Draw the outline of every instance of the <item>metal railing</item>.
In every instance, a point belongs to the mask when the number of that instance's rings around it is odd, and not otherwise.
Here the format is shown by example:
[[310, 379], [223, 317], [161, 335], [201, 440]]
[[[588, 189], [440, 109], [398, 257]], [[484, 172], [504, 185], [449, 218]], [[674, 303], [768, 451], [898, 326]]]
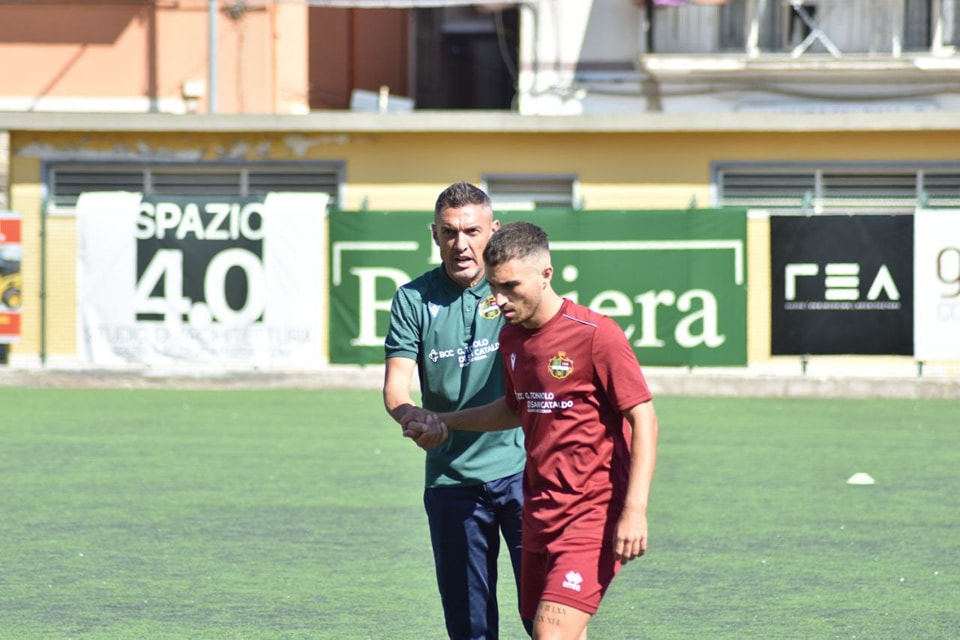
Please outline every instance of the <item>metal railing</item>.
[[745, 53], [750, 56], [785, 55], [795, 58], [812, 54], [822, 54], [837, 58], [848, 56], [898, 57], [905, 52], [923, 52], [949, 56], [960, 39], [960, 0], [728, 0], [718, 3], [689, 2], [656, 7], [652, 24], [653, 54]]

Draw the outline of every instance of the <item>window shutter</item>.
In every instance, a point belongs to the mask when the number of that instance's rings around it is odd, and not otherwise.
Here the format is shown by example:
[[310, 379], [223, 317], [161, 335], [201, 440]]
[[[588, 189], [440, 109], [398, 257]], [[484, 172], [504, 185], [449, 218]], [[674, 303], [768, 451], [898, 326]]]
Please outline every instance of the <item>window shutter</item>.
[[63, 163], [51, 165], [48, 169], [48, 213], [73, 214], [80, 193], [96, 191], [130, 191], [153, 195], [242, 196], [282, 191], [321, 192], [330, 195], [332, 204], [337, 201], [342, 171], [338, 163], [325, 163], [318, 165], [276, 166], [259, 165], [207, 166], [169, 164], [133, 167], [129, 164], [105, 164]]
[[526, 210], [540, 208], [575, 208], [575, 179], [571, 176], [528, 176], [494, 175], [485, 177], [486, 190], [497, 210]]
[[960, 207], [960, 172], [924, 172], [922, 179], [922, 192], [926, 197], [926, 205], [944, 207]]
[[719, 175], [720, 183], [720, 200], [724, 205], [741, 206], [764, 209], [803, 209], [816, 190], [816, 177], [814, 172], [756, 171], [721, 171]]
[[121, 167], [101, 165], [51, 167], [49, 174], [49, 205], [52, 210], [73, 210], [81, 193], [96, 191], [119, 191], [142, 192], [144, 183], [144, 169], [134, 170]]
[[717, 204], [724, 206], [739, 206], [788, 212], [858, 213], [911, 213], [918, 205], [937, 206], [960, 206], [960, 170], [944, 167], [925, 168], [918, 166], [845, 165], [839, 166], [823, 165], [800, 169], [795, 166], [758, 165], [752, 166], [730, 166], [717, 168]]
[[824, 171], [822, 179], [822, 193], [818, 200], [823, 209], [870, 211], [886, 211], [895, 210], [912, 211], [917, 205], [917, 173], [892, 173], [842, 172]]

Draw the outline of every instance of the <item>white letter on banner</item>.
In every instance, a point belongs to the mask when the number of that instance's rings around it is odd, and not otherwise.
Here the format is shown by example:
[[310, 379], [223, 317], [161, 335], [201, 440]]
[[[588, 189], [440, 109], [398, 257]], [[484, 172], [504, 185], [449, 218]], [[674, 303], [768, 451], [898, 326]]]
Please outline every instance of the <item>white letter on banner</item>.
[[176, 238], [179, 240], [185, 239], [188, 234], [192, 234], [198, 239], [204, 239], [204, 231], [198, 205], [195, 203], [188, 203], [184, 208], [182, 219], [181, 223], [177, 226]]
[[205, 206], [205, 212], [214, 214], [212, 218], [209, 222], [205, 232], [205, 238], [213, 240], [224, 240], [231, 239], [228, 231], [225, 227], [232, 208], [231, 204], [227, 203], [207, 203]]
[[[265, 234], [263, 219], [263, 204], [256, 202], [246, 204], [241, 210], [238, 223], [239, 225], [239, 234], [243, 237], [252, 240], [263, 239]], [[251, 223], [251, 219], [255, 216], [258, 220], [259, 225], [255, 226]]]
[[138, 213], [136, 220], [136, 228], [135, 237], [138, 239], [146, 239], [154, 236], [156, 228], [154, 217], [155, 217], [155, 210], [152, 204], [141, 202], [139, 206]]
[[795, 300], [797, 294], [796, 290], [797, 278], [806, 276], [806, 277], [818, 275], [819, 269], [818, 264], [809, 263], [793, 263], [785, 265], [785, 299], [789, 301]]
[[960, 287], [960, 209], [918, 209], [914, 216], [914, 358], [920, 361], [952, 360], [960, 358], [960, 302], [958, 296]]
[[358, 268], [350, 268], [350, 273], [359, 279], [359, 335], [350, 341], [352, 346], [378, 346], [383, 344], [385, 336], [378, 336], [376, 329], [376, 312], [381, 311], [389, 311], [391, 307], [392, 295], [385, 299], [378, 300], [376, 296], [377, 288], [376, 284], [379, 277], [390, 278], [394, 284], [391, 292], [410, 281], [409, 275], [399, 269], [389, 268]]
[[900, 300], [900, 293], [887, 266], [882, 265], [867, 295], [867, 299], [872, 301], [877, 300], [882, 292], [886, 293], [889, 300], [894, 301]]
[[[592, 310], [598, 312], [613, 318], [633, 316], [633, 304], [629, 298], [625, 293], [614, 290], [602, 291], [594, 297], [588, 306]], [[635, 330], [635, 325], [631, 324], [624, 328], [625, 337], [630, 341]]]
[[163, 239], [166, 235], [167, 230], [176, 229], [182, 218], [182, 213], [178, 205], [168, 202], [161, 202], [156, 204], [156, 239]]
[[641, 338], [633, 343], [638, 347], [663, 347], [667, 343], [657, 337], [657, 310], [660, 305], [671, 306], [676, 302], [676, 294], [668, 289], [661, 292], [649, 291], [635, 297], [635, 301], [641, 305]]
[[[678, 345], [689, 349], [704, 343], [708, 348], [716, 348], [725, 343], [725, 336], [718, 335], [718, 307], [716, 299], [712, 292], [702, 289], [695, 289], [686, 292], [679, 297], [677, 303], [677, 309], [685, 313], [692, 309], [692, 299], [699, 298], [702, 302], [702, 309], [683, 318], [677, 325], [675, 335]], [[700, 336], [694, 335], [691, 329], [694, 323], [702, 320], [704, 330]]]

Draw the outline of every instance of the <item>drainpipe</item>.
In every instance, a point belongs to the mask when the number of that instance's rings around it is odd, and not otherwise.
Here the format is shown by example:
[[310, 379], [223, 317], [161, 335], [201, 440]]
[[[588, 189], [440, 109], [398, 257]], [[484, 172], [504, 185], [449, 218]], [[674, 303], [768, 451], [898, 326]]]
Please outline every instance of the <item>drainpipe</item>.
[[218, 110], [218, 76], [217, 72], [218, 62], [218, 0], [209, 0], [208, 7], [208, 39], [209, 43], [208, 60], [208, 113], [215, 114]]
[[45, 196], [42, 200], [40, 240], [40, 350], [39, 354], [41, 367], [46, 366], [47, 356], [47, 261], [47, 206], [48, 200]]

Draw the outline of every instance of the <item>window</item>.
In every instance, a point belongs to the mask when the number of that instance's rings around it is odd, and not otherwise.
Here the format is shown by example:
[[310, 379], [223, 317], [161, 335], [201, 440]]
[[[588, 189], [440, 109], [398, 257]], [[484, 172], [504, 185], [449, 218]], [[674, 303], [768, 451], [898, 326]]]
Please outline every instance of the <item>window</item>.
[[155, 165], [54, 163], [47, 166], [48, 213], [73, 214], [80, 193], [94, 191], [128, 191], [154, 195], [207, 195], [242, 196], [270, 192], [321, 192], [330, 195], [332, 207], [338, 200], [343, 165], [337, 163], [282, 165], [242, 165], [225, 167], [221, 165], [181, 165], [173, 164]]
[[829, 165], [802, 167], [795, 165], [719, 165], [716, 170], [717, 204], [721, 206], [738, 206], [798, 213], [820, 212], [853, 213], [910, 213], [918, 206], [960, 206], [960, 165], [930, 166], [888, 165]]
[[490, 197], [496, 210], [530, 210], [540, 208], [579, 208], [576, 196], [576, 177], [567, 175], [489, 175], [484, 178], [485, 189]]

